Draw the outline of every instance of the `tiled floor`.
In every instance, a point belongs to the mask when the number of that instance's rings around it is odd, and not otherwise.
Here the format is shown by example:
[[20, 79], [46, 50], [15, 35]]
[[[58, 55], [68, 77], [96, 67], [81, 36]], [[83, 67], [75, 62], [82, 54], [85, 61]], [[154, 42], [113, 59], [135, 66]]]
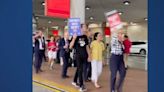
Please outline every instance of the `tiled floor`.
[[[142, 69], [136, 69], [137, 67], [135, 68], [130, 68], [127, 72], [127, 73], [123, 90], [125, 90], [122, 92], [147, 92], [147, 71], [146, 71], [141, 68]], [[77, 89], [75, 87], [71, 85], [71, 81], [72, 82], [75, 70], [75, 68], [69, 68], [68, 71], [68, 75], [71, 77], [67, 79], [62, 79], [61, 76], [61, 69], [62, 69], [60, 65], [56, 64], [54, 70], [49, 70], [47, 66], [47, 63], [43, 63], [43, 67], [44, 72], [41, 73], [36, 75], [37, 74], [33, 73], [33, 77], [38, 76], [42, 78], [61, 85]], [[103, 87], [99, 89], [96, 89], [91, 82], [85, 84], [88, 90], [87, 92], [109, 92], [110, 86], [109, 82], [110, 80], [110, 75], [109, 68], [108, 66], [104, 66], [103, 71], [101, 77], [100, 75], [99, 84]], [[131, 62], [132, 63], [133, 61], [138, 63], [140, 67], [142, 65], [144, 61], [144, 58], [143, 61], [139, 61], [132, 59]], [[32, 91], [35, 92], [41, 92], [39, 91]], [[48, 91], [43, 91], [46, 92], [50, 92]], [[141, 63], [139, 63], [137, 62], [143, 62]], [[142, 67], [144, 68], [144, 64]], [[142, 59], [138, 59], [141, 60], [143, 60]]]

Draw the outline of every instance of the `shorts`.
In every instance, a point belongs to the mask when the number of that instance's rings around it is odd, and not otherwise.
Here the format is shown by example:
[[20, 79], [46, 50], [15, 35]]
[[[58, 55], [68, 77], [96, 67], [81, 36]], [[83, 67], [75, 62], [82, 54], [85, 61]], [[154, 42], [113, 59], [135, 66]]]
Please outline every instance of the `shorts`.
[[56, 59], [57, 55], [57, 52], [55, 51], [48, 51], [48, 58], [51, 59]]

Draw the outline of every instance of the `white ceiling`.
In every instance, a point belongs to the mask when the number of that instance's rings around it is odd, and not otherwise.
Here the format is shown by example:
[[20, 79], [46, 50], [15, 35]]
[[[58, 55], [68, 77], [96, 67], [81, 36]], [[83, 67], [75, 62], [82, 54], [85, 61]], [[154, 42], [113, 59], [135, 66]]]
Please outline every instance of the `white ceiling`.
[[[105, 20], [104, 12], [110, 11], [114, 9], [118, 9], [116, 10], [120, 11], [124, 13], [121, 15], [122, 20], [126, 22], [143, 22], [145, 17], [147, 17], [147, 0], [128, 0], [132, 3], [128, 6], [125, 6], [123, 3], [124, 0], [86, 0], [86, 6], [90, 6], [91, 8], [90, 10], [86, 10], [86, 22], [91, 22], [100, 23], [105, 21]], [[38, 23], [40, 26], [47, 27], [47, 26], [50, 27], [58, 25], [59, 26], [64, 27], [62, 26], [66, 25], [66, 22], [64, 22], [64, 19], [54, 18], [49, 18], [44, 16], [44, 5], [43, 7], [42, 2], [44, 2], [44, 0], [33, 0], [33, 13], [35, 16], [39, 16]], [[90, 20], [89, 17], [92, 16], [94, 17], [94, 20]], [[50, 25], [48, 22], [50, 19], [52, 22]]]

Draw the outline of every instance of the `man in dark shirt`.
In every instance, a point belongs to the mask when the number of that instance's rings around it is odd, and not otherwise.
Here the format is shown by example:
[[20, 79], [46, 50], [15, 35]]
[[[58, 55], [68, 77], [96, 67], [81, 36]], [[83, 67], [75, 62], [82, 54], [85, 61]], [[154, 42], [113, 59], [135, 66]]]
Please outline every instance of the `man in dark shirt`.
[[35, 71], [36, 73], [41, 72], [43, 71], [41, 69], [42, 61], [45, 49], [45, 37], [44, 39], [43, 34], [41, 30], [39, 30], [37, 34], [34, 36], [35, 42], [35, 49], [34, 47], [35, 59], [34, 63]]
[[66, 78], [70, 77], [67, 75], [67, 71], [69, 64], [69, 39], [68, 41], [69, 36], [68, 32], [64, 32], [64, 38], [61, 39], [59, 43], [60, 52], [60, 56], [62, 60], [61, 62], [63, 63], [62, 66], [63, 66], [62, 73], [62, 78]]
[[[85, 82], [90, 82], [91, 80], [91, 72], [92, 70], [91, 65], [91, 61], [89, 61], [85, 63], [84, 66], [84, 72], [83, 70], [84, 74], [84, 78]], [[90, 49], [90, 45], [92, 41], [92, 35], [93, 35], [91, 31], [89, 29], [88, 32], [87, 36], [88, 36], [89, 47]]]
[[77, 82], [78, 82], [77, 79], [79, 79], [79, 83], [80, 89], [78, 90], [82, 91], [86, 91], [86, 88], [84, 87], [83, 80], [83, 67], [84, 63], [88, 61], [90, 58], [89, 48], [88, 43], [89, 45], [88, 40], [88, 39], [86, 35], [85, 36], [86, 31], [82, 26], [82, 35], [80, 36], [76, 36], [78, 35], [74, 34], [73, 38], [70, 44], [70, 48], [71, 50], [74, 46], [75, 52], [76, 50], [76, 55], [77, 69], [75, 74], [74, 79], [72, 84], [76, 86], [78, 85]]

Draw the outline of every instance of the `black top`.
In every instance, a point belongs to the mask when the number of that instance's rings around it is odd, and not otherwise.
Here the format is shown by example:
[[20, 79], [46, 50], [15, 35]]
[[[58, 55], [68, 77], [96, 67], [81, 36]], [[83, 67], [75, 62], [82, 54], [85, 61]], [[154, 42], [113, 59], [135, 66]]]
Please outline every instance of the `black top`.
[[59, 42], [60, 55], [62, 57], [66, 55], [67, 54], [69, 54], [69, 45], [67, 49], [64, 48], [65, 44], [68, 44], [68, 46], [70, 42], [69, 41], [68, 39], [67, 42], [69, 43], [66, 43], [64, 38], [62, 38]]
[[[36, 52], [37, 51], [39, 50], [39, 44], [40, 46], [39, 39], [40, 38], [42, 37], [39, 37], [35, 39], [35, 47], [34, 47]], [[42, 45], [45, 51], [45, 38], [43, 36], [43, 40]]]
[[83, 36], [77, 36], [77, 37], [74, 44], [74, 48], [76, 52], [76, 55], [81, 55], [79, 56], [87, 57], [88, 56], [86, 46], [89, 44], [88, 39], [86, 35], [81, 35]]

